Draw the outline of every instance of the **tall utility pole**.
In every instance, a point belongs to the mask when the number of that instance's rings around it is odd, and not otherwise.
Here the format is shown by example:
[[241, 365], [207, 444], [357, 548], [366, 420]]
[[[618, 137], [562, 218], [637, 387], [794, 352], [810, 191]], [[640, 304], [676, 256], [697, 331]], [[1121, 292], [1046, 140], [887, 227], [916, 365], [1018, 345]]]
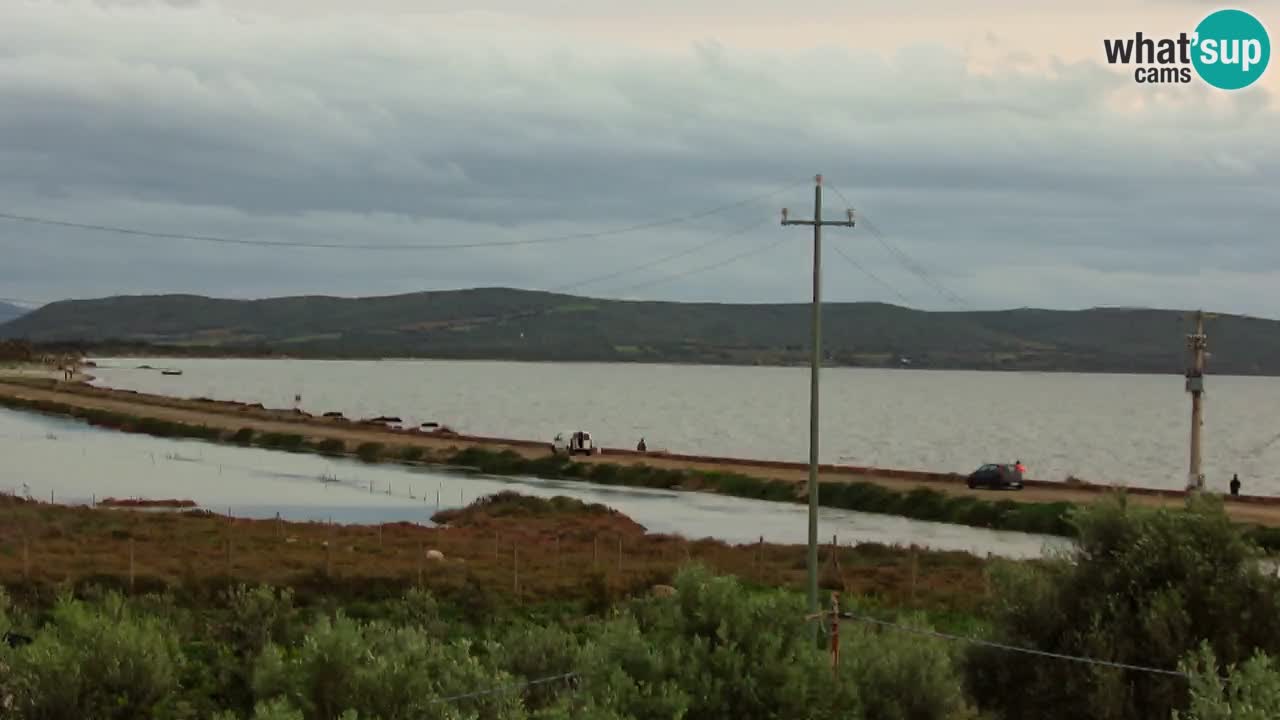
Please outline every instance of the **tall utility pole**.
[[1203, 490], [1205, 478], [1202, 469], [1201, 438], [1203, 422], [1203, 405], [1205, 358], [1207, 346], [1207, 337], [1205, 333], [1204, 322], [1207, 316], [1203, 311], [1198, 311], [1194, 314], [1196, 325], [1194, 333], [1187, 335], [1187, 346], [1191, 354], [1191, 363], [1186, 373], [1186, 390], [1192, 395], [1192, 405], [1190, 443], [1190, 458], [1187, 490], [1197, 492]]
[[[807, 559], [808, 581], [808, 609], [810, 613], [818, 613], [818, 526], [817, 522], [819, 495], [818, 475], [819, 455], [819, 374], [822, 357], [821, 342], [821, 230], [823, 226], [854, 227], [853, 209], [846, 210], [846, 221], [826, 221], [822, 219], [822, 177], [819, 173], [815, 178], [814, 212], [812, 220], [790, 220], [787, 208], [782, 210], [782, 225], [811, 225], [813, 229], [813, 264], [811, 328], [810, 436], [809, 441], [808, 512], [808, 552]], [[815, 623], [813, 632], [817, 640], [818, 626]]]

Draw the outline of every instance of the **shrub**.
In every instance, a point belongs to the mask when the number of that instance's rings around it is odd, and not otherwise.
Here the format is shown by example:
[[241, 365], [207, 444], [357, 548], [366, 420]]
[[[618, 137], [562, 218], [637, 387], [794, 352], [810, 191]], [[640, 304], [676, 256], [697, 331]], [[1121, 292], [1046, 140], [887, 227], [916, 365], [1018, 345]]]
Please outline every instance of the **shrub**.
[[896, 638], [886, 641], [882, 636], [855, 628], [852, 633], [842, 633], [842, 669], [833, 684], [828, 654], [811, 643], [801, 596], [783, 591], [747, 593], [736, 579], [712, 575], [694, 566], [681, 571], [675, 579], [675, 597], [643, 601], [599, 632], [585, 648], [582, 663], [586, 673], [581, 692], [596, 701], [625, 717], [689, 717], [731, 720], [760, 717], [831, 718], [856, 717], [941, 719], [967, 717], [957, 670], [945, 648], [936, 642], [922, 642], [917, 638]]
[[232, 442], [245, 445], [249, 444], [254, 440], [255, 432], [251, 427], [243, 427], [230, 436], [230, 441]]
[[288, 450], [299, 450], [303, 445], [305, 440], [302, 435], [289, 433], [263, 433], [257, 437], [258, 444], [264, 447]]
[[384, 449], [384, 444], [377, 442], [365, 442], [356, 447], [356, 454], [362, 461], [370, 463], [375, 462], [381, 457]]
[[[286, 700], [309, 720], [334, 720], [352, 709], [362, 717], [389, 718], [436, 718], [455, 717], [456, 708], [437, 699], [513, 682], [509, 675], [484, 665], [467, 642], [441, 643], [432, 640], [420, 630], [409, 628], [396, 629], [379, 623], [360, 624], [340, 614], [333, 621], [323, 616], [299, 646], [286, 649], [273, 645], [268, 647], [255, 666], [254, 682], [260, 702]], [[522, 716], [519, 697], [510, 693], [497, 693], [468, 699], [465, 707], [481, 717], [502, 719]]]
[[1280, 716], [1280, 663], [1259, 652], [1239, 666], [1231, 665], [1221, 675], [1212, 649], [1206, 643], [1182, 664], [1181, 669], [1190, 675], [1191, 699], [1187, 713], [1173, 712], [1173, 720], [1272, 720]]
[[315, 447], [317, 451], [325, 455], [336, 456], [345, 454], [346, 450], [346, 445], [342, 440], [335, 438], [329, 438], [318, 442]]
[[[999, 594], [992, 621], [997, 641], [1046, 651], [1131, 664], [1171, 669], [1207, 639], [1217, 657], [1228, 663], [1245, 661], [1257, 649], [1280, 647], [1280, 586], [1257, 567], [1257, 552], [1225, 514], [1220, 500], [1200, 496], [1185, 510], [1130, 508], [1120, 495], [1073, 513], [1071, 519], [1079, 538], [1079, 551], [1041, 566], [1011, 565], [995, 576]], [[997, 650], [974, 649], [968, 661], [969, 684], [977, 700], [1009, 717], [1092, 718], [1169, 717], [1173, 709], [1186, 707], [1189, 692], [1183, 678], [1026, 657]]]
[[423, 448], [416, 446], [405, 446], [401, 448], [399, 455], [400, 459], [409, 462], [415, 462], [419, 460], [424, 456], [424, 452]]
[[8, 679], [15, 709], [21, 717], [78, 720], [82, 718], [127, 719], [156, 716], [164, 704], [175, 700], [182, 659], [171, 629], [154, 618], [136, 618], [129, 613], [121, 596], [112, 593], [97, 608], [71, 599], [62, 599], [53, 610], [51, 622], [38, 633], [33, 643], [8, 654]]

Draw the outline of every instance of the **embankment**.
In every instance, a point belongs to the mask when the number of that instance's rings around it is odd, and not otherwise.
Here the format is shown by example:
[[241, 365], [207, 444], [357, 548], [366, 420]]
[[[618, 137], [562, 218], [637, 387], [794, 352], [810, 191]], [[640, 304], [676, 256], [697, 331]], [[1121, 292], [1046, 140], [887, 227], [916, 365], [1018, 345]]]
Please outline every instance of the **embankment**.
[[[555, 457], [547, 443], [398, 429], [334, 417], [317, 417], [295, 410], [274, 410], [255, 405], [202, 399], [190, 400], [48, 381], [0, 380], [0, 404], [81, 418], [93, 424], [165, 437], [189, 437], [293, 451], [355, 456], [368, 462], [389, 461], [459, 465], [494, 474], [513, 474], [581, 480], [597, 483], [703, 491], [775, 501], [800, 502], [807, 469], [804, 464], [650, 453], [608, 449], [596, 456]], [[823, 506], [1004, 530], [1072, 535], [1068, 514], [1073, 506], [1097, 501], [1110, 487], [1032, 481], [1023, 492], [970, 491], [958, 475], [823, 465], [821, 495]], [[1244, 497], [1227, 501], [1227, 510], [1236, 522], [1259, 526], [1254, 534], [1266, 547], [1280, 549], [1280, 523], [1280, 498]], [[1183, 493], [1129, 488], [1132, 503], [1172, 506], [1183, 503]]]

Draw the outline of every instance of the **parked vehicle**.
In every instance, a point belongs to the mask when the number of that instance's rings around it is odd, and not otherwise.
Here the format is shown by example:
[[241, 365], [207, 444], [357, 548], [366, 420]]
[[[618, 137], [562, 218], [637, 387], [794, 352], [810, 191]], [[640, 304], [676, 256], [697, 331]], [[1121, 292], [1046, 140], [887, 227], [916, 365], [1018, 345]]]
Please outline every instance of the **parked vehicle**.
[[598, 454], [599, 449], [595, 447], [590, 432], [576, 431], [567, 435], [563, 433], [557, 434], [552, 444], [552, 451], [556, 454], [566, 454], [570, 455], [583, 454]]
[[967, 477], [967, 486], [972, 489], [982, 487], [994, 489], [1010, 489], [1019, 490], [1023, 488], [1023, 475], [1016, 464], [984, 464]]

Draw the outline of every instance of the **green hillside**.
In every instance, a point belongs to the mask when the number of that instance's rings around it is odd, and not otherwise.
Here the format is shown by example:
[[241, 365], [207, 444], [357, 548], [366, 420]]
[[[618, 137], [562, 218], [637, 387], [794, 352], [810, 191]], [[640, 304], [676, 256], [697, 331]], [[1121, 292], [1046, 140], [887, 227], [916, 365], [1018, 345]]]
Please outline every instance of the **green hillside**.
[[[398, 356], [547, 360], [791, 364], [807, 362], [809, 307], [805, 304], [731, 305], [727, 304], [616, 301], [501, 288], [489, 288], [352, 299], [314, 296], [245, 301], [183, 295], [118, 297], [53, 303], [0, 326], [0, 337], [23, 338], [38, 343], [81, 343], [102, 354], [106, 350], [195, 354], [282, 354], [304, 357], [375, 357]], [[926, 312], [878, 303], [832, 303], [824, 310], [824, 345], [830, 365], [903, 366], [906, 357], [911, 367], [1180, 373], [1185, 363], [1184, 338], [1190, 324], [1182, 311], [1134, 309], [1063, 311], [1024, 309], [993, 312]], [[1213, 373], [1280, 375], [1280, 321], [1221, 315], [1210, 322]]]

